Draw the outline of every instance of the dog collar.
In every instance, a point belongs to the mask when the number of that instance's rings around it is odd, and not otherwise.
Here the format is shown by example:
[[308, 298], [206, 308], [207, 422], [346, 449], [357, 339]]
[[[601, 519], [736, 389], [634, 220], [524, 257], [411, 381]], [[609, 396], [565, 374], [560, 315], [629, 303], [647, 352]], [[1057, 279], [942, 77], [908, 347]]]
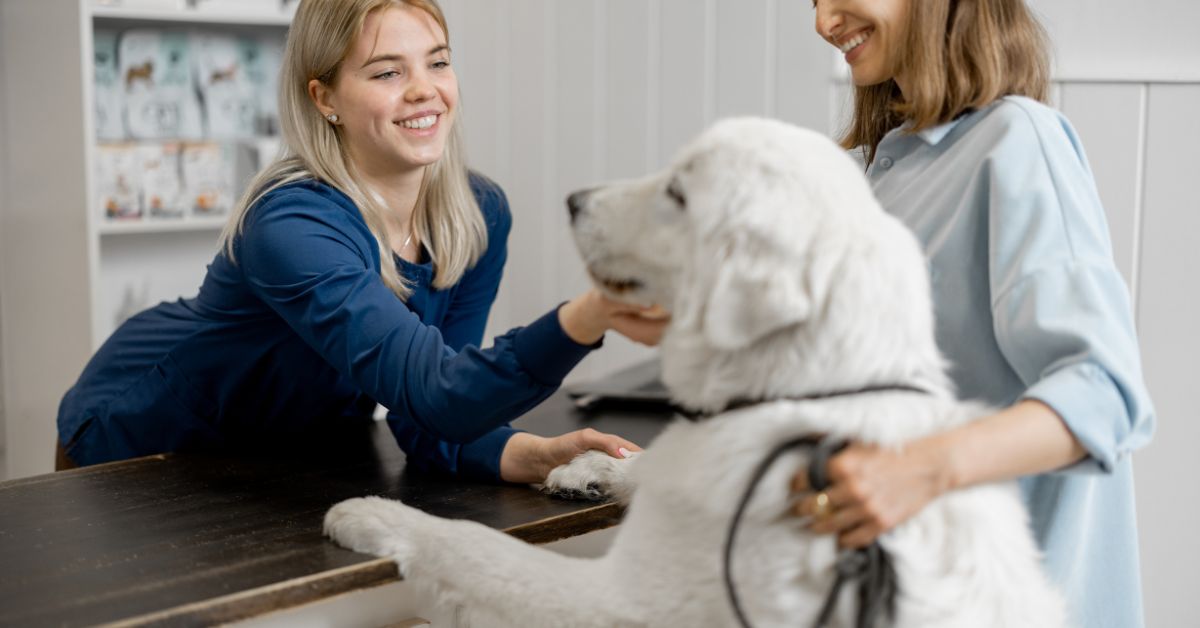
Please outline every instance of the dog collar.
[[737, 398], [732, 400], [721, 409], [711, 412], [697, 410], [677, 405], [673, 406], [677, 414], [689, 420], [694, 421], [711, 418], [722, 413], [774, 402], [785, 401], [814, 401], [881, 392], [909, 392], [923, 394], [931, 394], [927, 389], [907, 384], [882, 384], [853, 389], [849, 389], [803, 395], [756, 399]]

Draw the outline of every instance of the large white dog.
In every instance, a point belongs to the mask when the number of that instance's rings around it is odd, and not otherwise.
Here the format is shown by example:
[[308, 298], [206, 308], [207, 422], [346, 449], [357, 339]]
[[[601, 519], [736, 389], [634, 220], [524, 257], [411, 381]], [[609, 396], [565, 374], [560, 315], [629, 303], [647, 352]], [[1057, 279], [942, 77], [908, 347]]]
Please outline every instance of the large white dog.
[[[597, 283], [621, 299], [667, 305], [674, 315], [661, 346], [663, 379], [678, 403], [713, 415], [696, 422], [677, 420], [644, 453], [625, 461], [590, 452], [551, 473], [545, 490], [571, 492], [597, 486], [629, 504], [609, 553], [598, 559], [571, 558], [540, 549], [476, 523], [438, 519], [396, 502], [379, 498], [350, 499], [331, 508], [325, 519], [326, 534], [350, 549], [394, 558], [408, 581], [434, 589], [442, 602], [464, 605], [476, 626], [730, 626], [738, 623], [723, 577], [725, 537], [756, 467], [778, 444], [803, 434], [829, 434], [890, 447], [990, 412], [987, 407], [955, 400], [934, 340], [927, 267], [915, 237], [878, 206], [857, 164], [831, 141], [816, 133], [764, 119], [721, 121], [684, 150], [673, 167], [657, 176], [577, 193], [570, 200], [574, 234], [589, 271]], [[898, 580], [894, 625], [929, 627], [1057, 627], [1066, 623], [1063, 602], [1039, 568], [1039, 556], [1014, 484], [980, 486], [945, 495], [880, 539]], [[758, 484], [744, 510], [728, 571], [749, 624], [760, 626], [811, 626], [833, 584], [837, 551], [832, 537], [811, 535], [790, 511], [789, 480], [810, 454], [801, 448], [778, 459]], [[831, 625], [854, 626], [852, 587], [847, 587]], [[828, 397], [822, 395], [887, 386], [918, 388], [927, 393], [896, 389]], [[731, 404], [747, 400], [763, 402], [724, 412]]]

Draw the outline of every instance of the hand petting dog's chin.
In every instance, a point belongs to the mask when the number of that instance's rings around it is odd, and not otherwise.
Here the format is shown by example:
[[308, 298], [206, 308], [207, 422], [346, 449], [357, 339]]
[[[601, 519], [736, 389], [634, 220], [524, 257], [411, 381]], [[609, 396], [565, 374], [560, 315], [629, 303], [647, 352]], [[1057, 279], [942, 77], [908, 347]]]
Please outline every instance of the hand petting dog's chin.
[[670, 317], [670, 311], [650, 298], [637, 294], [632, 291], [615, 291], [611, 289], [603, 282], [597, 281], [593, 284], [603, 297], [612, 303], [632, 308], [627, 313], [649, 320], [663, 320]]
[[638, 315], [649, 320], [663, 320], [669, 318], [671, 315], [670, 311], [658, 304], [654, 304], [649, 307], [639, 312]]

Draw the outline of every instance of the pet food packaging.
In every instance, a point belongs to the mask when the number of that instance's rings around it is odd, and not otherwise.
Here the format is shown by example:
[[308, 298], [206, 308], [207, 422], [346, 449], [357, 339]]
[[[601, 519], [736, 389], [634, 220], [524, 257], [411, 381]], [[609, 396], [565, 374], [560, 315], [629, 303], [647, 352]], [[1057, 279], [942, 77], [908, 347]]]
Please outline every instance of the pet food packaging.
[[148, 29], [133, 29], [125, 32], [120, 38], [118, 59], [124, 100], [125, 124], [130, 137], [138, 139], [199, 139], [203, 135], [199, 103], [195, 95], [188, 34], [177, 31], [164, 31]]
[[200, 217], [226, 214], [232, 205], [234, 193], [234, 178], [232, 157], [222, 145], [214, 142], [188, 143], [183, 150], [181, 158], [181, 166], [187, 209], [191, 215]]
[[126, 137], [122, 113], [122, 94], [119, 69], [117, 59], [118, 33], [112, 30], [96, 28], [93, 35], [94, 69], [94, 120], [96, 137], [100, 140], [122, 140]]
[[150, 219], [178, 219], [184, 217], [184, 211], [180, 173], [180, 161], [181, 145], [172, 141], [160, 144], [148, 144], [137, 147], [142, 170], [141, 187], [141, 195], [143, 214]]
[[127, 143], [97, 145], [95, 165], [96, 169], [96, 183], [99, 205], [105, 218], [111, 220], [139, 219], [142, 214], [139, 201], [141, 168], [138, 157], [136, 145]]
[[209, 139], [230, 139], [251, 137], [255, 134], [258, 115], [258, 95], [248, 73], [248, 67], [257, 61], [258, 45], [255, 39], [216, 33], [196, 33], [192, 37], [196, 74], [203, 106], [206, 134]]
[[254, 42], [254, 47], [247, 47], [246, 66], [246, 75], [254, 91], [257, 104], [257, 115], [255, 123], [255, 134], [262, 136], [274, 136], [280, 133], [278, 107], [279, 73], [283, 63], [284, 39], [281, 35], [265, 34], [257, 37]]

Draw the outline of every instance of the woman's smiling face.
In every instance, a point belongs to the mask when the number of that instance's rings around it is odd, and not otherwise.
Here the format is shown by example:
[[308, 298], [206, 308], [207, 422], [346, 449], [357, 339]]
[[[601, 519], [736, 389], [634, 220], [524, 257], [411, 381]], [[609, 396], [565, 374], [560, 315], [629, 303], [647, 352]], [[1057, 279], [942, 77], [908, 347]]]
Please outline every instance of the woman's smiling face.
[[895, 67], [905, 41], [910, 0], [813, 0], [816, 13], [815, 26], [818, 35], [840, 50], [851, 69], [854, 85], [861, 87], [875, 85], [897, 77]]
[[432, 16], [421, 10], [402, 5], [372, 12], [366, 18], [363, 28], [323, 100], [339, 119], [338, 123], [350, 157], [357, 167], [367, 172], [409, 171], [433, 164], [441, 158], [456, 115], [459, 96], [457, 79], [450, 63], [450, 51], [443, 29]]

